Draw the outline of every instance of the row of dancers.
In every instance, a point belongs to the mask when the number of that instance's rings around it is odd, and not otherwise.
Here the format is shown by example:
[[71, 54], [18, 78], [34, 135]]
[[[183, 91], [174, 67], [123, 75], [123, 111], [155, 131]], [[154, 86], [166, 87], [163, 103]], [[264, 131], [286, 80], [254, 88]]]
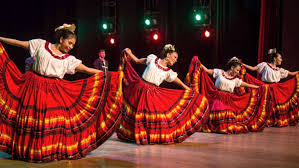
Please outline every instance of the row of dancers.
[[[272, 49], [269, 54], [273, 58], [271, 63], [262, 63], [254, 67], [244, 64], [237, 58], [232, 58], [228, 63], [228, 70], [214, 69], [207, 69], [196, 56], [192, 60], [184, 83], [179, 79], [177, 74], [170, 67], [176, 63], [179, 56], [173, 45], [168, 44], [163, 48], [160, 58], [153, 54], [143, 58], [137, 58], [129, 48], [124, 49], [121, 55], [121, 61], [118, 72], [102, 71], [85, 66], [82, 61], [67, 53], [74, 47], [76, 42], [75, 25], [64, 24], [56, 29], [56, 40], [55, 45], [43, 39], [35, 39], [28, 41], [21, 41], [8, 38], [0, 37], [1, 42], [27, 49], [34, 59], [33, 70], [22, 74], [10, 59], [1, 43], [0, 48], [0, 150], [11, 155], [13, 159], [17, 159], [32, 162], [46, 162], [64, 159], [79, 159], [102, 144], [115, 132], [119, 139], [141, 145], [152, 144], [170, 144], [182, 142], [195, 132], [237, 133], [253, 131], [261, 131], [267, 126], [282, 126], [295, 125], [299, 119], [298, 97], [299, 87], [299, 72], [291, 72], [277, 67], [282, 61], [281, 55]], [[73, 81], [62, 80], [65, 74], [73, 74], [77, 72], [82, 72], [90, 74], [89, 78]], [[142, 77], [138, 76], [131, 64], [131, 59], [134, 63], [147, 65]], [[163, 81], [173, 82], [183, 89], [170, 89], [158, 87]], [[246, 72], [245, 68], [262, 73], [262, 81], [256, 79]], [[280, 79], [289, 76], [296, 76], [289, 80], [279, 83]], [[215, 85], [208, 75], [215, 77]]]

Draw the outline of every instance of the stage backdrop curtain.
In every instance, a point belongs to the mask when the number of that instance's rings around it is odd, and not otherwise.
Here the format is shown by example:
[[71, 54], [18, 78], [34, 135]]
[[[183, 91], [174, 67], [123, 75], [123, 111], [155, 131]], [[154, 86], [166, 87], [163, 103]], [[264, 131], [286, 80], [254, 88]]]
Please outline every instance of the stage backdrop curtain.
[[281, 50], [281, 0], [261, 0], [260, 24], [259, 42], [258, 55], [258, 63], [265, 61], [269, 61], [267, 59], [267, 51], [271, 48], [277, 48], [280, 52]]

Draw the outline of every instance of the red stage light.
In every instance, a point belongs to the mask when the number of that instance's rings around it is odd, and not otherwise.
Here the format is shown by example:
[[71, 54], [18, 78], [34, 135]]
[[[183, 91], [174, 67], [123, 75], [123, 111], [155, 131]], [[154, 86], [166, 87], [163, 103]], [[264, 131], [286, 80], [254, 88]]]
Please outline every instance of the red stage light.
[[114, 38], [110, 38], [109, 43], [112, 45], [116, 44], [115, 43], [115, 39]]
[[205, 29], [204, 36], [207, 38], [209, 38], [211, 35], [210, 31], [206, 30]]
[[153, 34], [153, 39], [156, 40], [160, 39], [159, 38], [159, 35], [156, 33]]

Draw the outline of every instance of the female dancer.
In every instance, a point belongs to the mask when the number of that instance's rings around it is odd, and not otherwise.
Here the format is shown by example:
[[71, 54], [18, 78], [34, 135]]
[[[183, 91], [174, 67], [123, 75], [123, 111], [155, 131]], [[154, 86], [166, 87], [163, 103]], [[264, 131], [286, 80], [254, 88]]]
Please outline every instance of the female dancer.
[[[243, 80], [249, 83], [261, 86], [266, 83], [270, 83], [269, 85], [271, 89], [271, 100], [273, 103], [273, 112], [271, 117], [268, 122], [268, 126], [278, 126], [280, 127], [297, 124], [299, 120], [299, 102], [298, 104], [299, 96], [299, 75], [298, 71], [292, 72], [286, 70], [282, 68], [278, 68], [277, 66], [281, 65], [282, 60], [282, 56], [278, 53], [276, 49], [271, 49], [267, 52], [271, 62], [263, 62], [254, 67], [244, 64], [242, 64], [244, 67], [240, 76]], [[247, 73], [245, 68], [254, 71], [262, 74], [262, 81], [258, 80]], [[288, 77], [289, 76], [296, 76], [284, 82], [280, 82], [281, 79]], [[245, 90], [240, 90], [241, 94], [247, 91]]]
[[281, 65], [282, 61], [282, 57], [280, 53], [279, 54], [275, 48], [269, 50], [268, 55], [270, 59], [270, 62], [263, 62], [254, 67], [247, 65], [243, 63], [242, 65], [246, 68], [252, 71], [257, 71], [257, 72], [262, 74], [262, 81], [269, 83], [274, 83], [278, 82], [282, 79], [288, 77], [288, 75], [295, 76], [299, 71], [291, 72], [286, 70], [282, 68], [278, 68], [277, 66]]
[[[268, 91], [267, 87], [261, 87], [257, 90], [258, 86], [246, 83], [239, 79], [237, 76], [240, 70], [240, 61], [236, 58], [232, 58], [228, 63], [228, 70], [226, 71], [218, 69], [208, 69], [203, 65], [200, 62], [197, 57], [194, 57], [191, 63], [186, 79], [187, 83], [197, 92], [206, 96], [209, 102], [209, 111], [210, 109], [209, 118], [207, 124], [200, 129], [205, 132], [228, 133], [239, 133], [253, 131], [261, 131], [265, 127], [270, 107], [269, 102], [266, 101], [268, 96]], [[240, 96], [233, 94], [234, 88], [242, 86], [253, 88], [250, 93]], [[216, 80], [215, 85], [208, 75], [208, 74], [212, 75]]]
[[222, 91], [227, 91], [225, 92], [233, 93], [235, 87], [244, 87], [255, 88], [259, 88], [258, 86], [250, 84], [247, 83], [236, 77], [238, 76], [241, 69], [241, 64], [238, 58], [234, 57], [232, 58], [231, 58], [227, 64], [228, 70], [226, 71], [219, 69], [208, 69], [203, 65], [202, 65], [204, 70], [210, 75], [211, 75], [215, 78], [216, 78], [215, 84], [216, 88]]
[[[22, 41], [1, 37], [0, 40], [5, 43], [28, 49], [31, 55], [35, 59], [32, 71], [21, 74], [15, 65], [9, 58], [0, 42], [0, 135], [0, 150], [12, 155], [12, 159], [18, 159], [33, 162], [44, 162], [63, 159], [77, 159], [83, 157], [90, 151], [96, 148], [100, 145], [113, 133], [120, 118], [120, 110], [122, 93], [121, 88], [122, 74], [118, 72], [110, 72], [104, 73], [98, 70], [84, 66], [81, 61], [70, 55], [68, 53], [74, 46], [76, 42], [75, 25], [69, 25], [65, 24], [56, 29], [56, 43], [52, 44], [42, 39], [36, 39], [28, 41]], [[94, 75], [89, 78], [70, 82], [62, 79], [66, 73], [71, 74], [77, 71], [83, 72]]]
[[[124, 94], [124, 105], [123, 120], [118, 131], [117, 129], [118, 137], [123, 140], [140, 144], [169, 144], [178, 143], [183, 141], [197, 130], [204, 122], [208, 113], [208, 104], [206, 98], [194, 92], [188, 87], [177, 77], [177, 73], [171, 70], [168, 66], [171, 66], [177, 62], [178, 54], [173, 46], [169, 44], [164, 47], [160, 58], [152, 54], [145, 58], [138, 59], [129, 49], [125, 49], [122, 60], [123, 64], [119, 67], [124, 70], [125, 85], [123, 90]], [[143, 74], [141, 79], [132, 67], [130, 63], [127, 59], [127, 56], [136, 63], [148, 65]], [[186, 90], [179, 90], [162, 88], [158, 86], [165, 80], [168, 82], [174, 82]]]

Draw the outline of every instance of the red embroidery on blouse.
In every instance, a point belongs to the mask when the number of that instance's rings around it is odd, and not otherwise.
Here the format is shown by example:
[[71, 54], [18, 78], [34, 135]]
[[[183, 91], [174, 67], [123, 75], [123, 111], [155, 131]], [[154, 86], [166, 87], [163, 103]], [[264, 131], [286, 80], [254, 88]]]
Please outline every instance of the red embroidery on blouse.
[[223, 70], [222, 72], [222, 76], [227, 79], [230, 80], [232, 80], [236, 78], [238, 76], [232, 77], [227, 77], [224, 72]]
[[156, 58], [155, 61], [155, 65], [160, 69], [164, 71], [169, 71], [171, 69], [169, 68], [165, 68], [158, 64], [158, 62], [159, 58]]
[[46, 41], [45, 46], [45, 48], [54, 58], [62, 60], [70, 56], [69, 54], [65, 54], [62, 56], [61, 57], [56, 55], [51, 51], [49, 47], [50, 43]]
[[267, 63], [266, 63], [270, 68], [276, 71], [279, 71], [281, 69], [277, 67], [273, 67], [271, 64]]

